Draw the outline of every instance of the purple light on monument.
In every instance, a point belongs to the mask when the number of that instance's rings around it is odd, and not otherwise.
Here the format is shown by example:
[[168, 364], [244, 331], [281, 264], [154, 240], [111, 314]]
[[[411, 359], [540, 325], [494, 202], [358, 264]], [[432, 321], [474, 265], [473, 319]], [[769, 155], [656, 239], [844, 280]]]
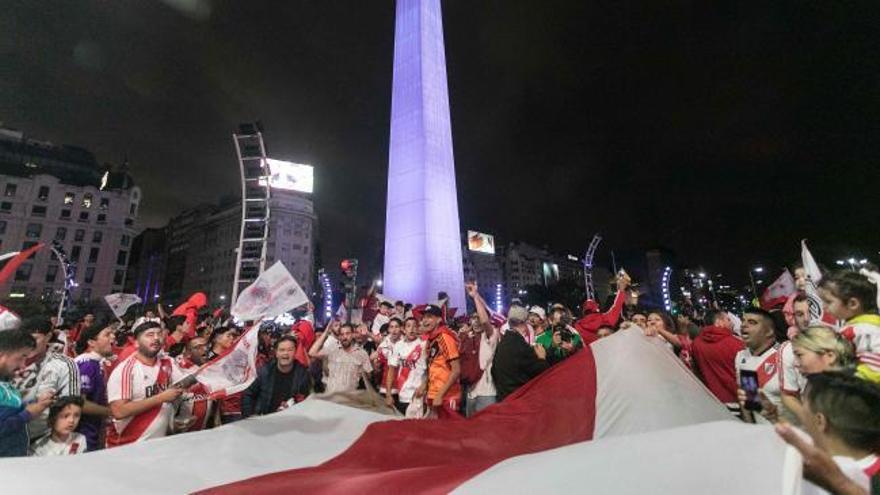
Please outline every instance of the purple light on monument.
[[417, 304], [436, 300], [438, 291], [448, 292], [451, 307], [465, 308], [460, 232], [450, 121], [441, 7], [440, 0], [397, 0], [394, 59], [384, 270], [384, 293]]

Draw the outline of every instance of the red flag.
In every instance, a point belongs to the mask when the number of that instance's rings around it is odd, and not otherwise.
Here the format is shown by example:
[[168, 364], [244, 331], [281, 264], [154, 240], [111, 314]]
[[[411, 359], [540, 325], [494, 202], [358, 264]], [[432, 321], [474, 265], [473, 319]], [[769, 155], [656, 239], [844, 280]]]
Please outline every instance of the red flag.
[[796, 292], [796, 288], [794, 279], [790, 272], [786, 269], [771, 285], [766, 288], [760, 299], [761, 307], [766, 310], [768, 310], [776, 306], [784, 305], [789, 297]]
[[39, 243], [26, 250], [21, 252], [7, 263], [0, 271], [0, 284], [4, 283], [17, 270], [20, 265], [32, 255], [44, 247], [44, 243]]

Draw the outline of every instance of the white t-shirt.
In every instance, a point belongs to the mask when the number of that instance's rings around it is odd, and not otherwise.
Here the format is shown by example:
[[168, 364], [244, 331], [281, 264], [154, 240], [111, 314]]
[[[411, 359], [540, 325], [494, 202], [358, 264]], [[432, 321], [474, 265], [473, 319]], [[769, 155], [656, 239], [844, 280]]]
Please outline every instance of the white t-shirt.
[[[779, 354], [776, 346], [772, 346], [765, 351], [761, 355], [753, 356], [750, 351], [747, 347], [738, 352], [735, 358], [735, 363], [737, 378], [737, 386], [739, 386], [740, 380], [740, 371], [747, 370], [755, 371], [757, 375], [759, 388], [766, 396], [777, 408], [781, 408], [781, 394], [778, 367], [779, 369]], [[762, 423], [767, 421], [761, 415], [755, 414], [756, 421]]]
[[[34, 402], [40, 395], [53, 390], [57, 397], [68, 396], [77, 396], [81, 395], [80, 375], [78, 367], [73, 360], [62, 354], [49, 351], [41, 361], [32, 363], [16, 373], [13, 384], [20, 392], [25, 402]], [[33, 439], [40, 437], [49, 432], [47, 421], [49, 412], [47, 408], [43, 413], [32, 418], [28, 425], [29, 433]]]
[[468, 397], [470, 398], [493, 396], [497, 394], [491, 374], [491, 369], [496, 348], [500, 338], [500, 333], [497, 329], [493, 332], [491, 337], [487, 337], [485, 332], [481, 333], [479, 355], [479, 363], [483, 373], [480, 379], [468, 392]]
[[38, 439], [33, 443], [31, 456], [61, 456], [79, 454], [86, 452], [87, 445], [85, 436], [77, 432], [73, 432], [69, 434], [67, 441], [63, 442], [58, 442], [54, 440], [50, 434]]
[[[864, 489], [867, 494], [871, 492], [869, 471], [876, 472], [877, 464], [880, 460], [877, 455], [870, 455], [862, 459], [858, 460], [849, 457], [841, 456], [833, 456], [833, 459], [845, 476]], [[808, 481], [804, 481], [802, 495], [831, 495], [826, 491]]]
[[807, 383], [806, 378], [795, 368], [795, 355], [793, 350], [793, 346], [789, 340], [780, 345], [778, 350], [780, 357], [779, 375], [780, 389], [782, 393], [792, 395], [800, 394], [804, 389]]
[[398, 372], [395, 385], [399, 392], [399, 401], [405, 403], [411, 402], [415, 393], [424, 381], [427, 368], [426, 357], [426, 352], [423, 339], [417, 338], [408, 342], [404, 337], [394, 345], [393, 352], [389, 358], [388, 365], [397, 368]]
[[[377, 351], [384, 359], [386, 363], [389, 363], [396, 343], [391, 341], [390, 335], [387, 335], [377, 347]], [[379, 391], [383, 396], [386, 392], [385, 383], [385, 376], [382, 376]], [[392, 394], [396, 394], [399, 392], [395, 382], [392, 383]], [[399, 337], [398, 342], [403, 339]]]
[[[137, 358], [138, 354], [134, 353], [118, 364], [111, 374], [107, 384], [108, 403], [120, 400], [140, 401], [158, 394], [186, 376], [170, 357], [160, 355], [153, 366], [145, 364]], [[165, 436], [169, 430], [174, 412], [173, 403], [164, 403], [135, 416], [119, 420], [113, 419], [107, 438], [108, 445], [120, 445]]]
[[371, 330], [374, 335], [378, 335], [382, 326], [390, 322], [390, 317], [382, 314], [378, 312], [374, 318], [372, 323]]

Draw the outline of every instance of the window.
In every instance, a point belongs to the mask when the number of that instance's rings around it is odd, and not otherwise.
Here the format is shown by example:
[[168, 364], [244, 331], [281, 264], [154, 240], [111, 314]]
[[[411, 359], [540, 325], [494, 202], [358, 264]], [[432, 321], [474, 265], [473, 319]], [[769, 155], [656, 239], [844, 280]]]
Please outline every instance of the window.
[[70, 192], [66, 192], [64, 198], [64, 204], [67, 205], [71, 205], [74, 203], [75, 199], [75, 194]]
[[5, 234], [6, 230], [7, 222], [5, 221], [0, 221], [0, 235]]
[[125, 226], [129, 227], [133, 226], [134, 222], [134, 220], [130, 218], [126, 218], [125, 223], [124, 221]]
[[[120, 245], [124, 247], [128, 247], [130, 243], [130, 236], [123, 234], [121, 238]], [[4, 223], [4, 229], [5, 227], [5, 221]], [[1, 235], [3, 233], [1, 232], [0, 232]]]
[[92, 283], [94, 278], [95, 272], [95, 268], [93, 267], [87, 267], [86, 272], [85, 270], [84, 282], [87, 283]]
[[40, 186], [38, 192], [38, 199], [44, 201], [48, 199], [49, 194], [50, 190], [48, 186]]
[[93, 237], [92, 242], [95, 243], [101, 243], [102, 239], [102, 232], [100, 231], [94, 231], [93, 233]]
[[[22, 243], [22, 247], [21, 251], [25, 251], [29, 249], [37, 244], [37, 242], [31, 241], [26, 241]], [[35, 252], [28, 257], [28, 259], [34, 259], [34, 258], [37, 253]]]
[[58, 273], [59, 267], [58, 265], [48, 265], [46, 273], [45, 282], [50, 283], [55, 282]]
[[37, 223], [28, 223], [26, 230], [26, 237], [30, 238], [39, 239], [42, 231], [42, 225]]
[[53, 297], [54, 293], [54, 289], [51, 287], [44, 287], [41, 298], [43, 300], [51, 300]]
[[137, 203], [131, 203], [130, 206], [130, 215], [136, 215], [137, 209]]
[[85, 208], [91, 208], [93, 200], [93, 195], [89, 193], [85, 193], [82, 200], [81, 206]]
[[74, 242], [81, 242], [84, 240], [85, 230], [81, 229], [77, 229], [75, 232]]
[[79, 213], [79, 221], [82, 222], [88, 222], [89, 218], [89, 213], [84, 211]]
[[109, 202], [110, 202], [109, 198], [101, 198], [100, 201], [100, 209], [103, 210], [107, 210], [109, 207]]
[[119, 250], [117, 257], [117, 263], [115, 264], [125, 266], [126, 264], [127, 256], [127, 252], [123, 250]]
[[17, 270], [15, 276], [15, 281], [28, 281], [30, 278], [33, 266], [33, 265], [29, 263], [25, 263], [20, 266]]
[[10, 197], [14, 197], [16, 193], [17, 189], [17, 185], [12, 183], [7, 183], [5, 189], [5, 196]]
[[71, 250], [70, 257], [69, 257], [71, 261], [78, 262], [80, 258], [81, 250], [81, 246], [78, 245], [74, 245]]
[[116, 270], [114, 274], [113, 284], [116, 285], [122, 285], [124, 280], [125, 272], [124, 270]]
[[81, 290], [81, 299], [84, 300], [90, 300], [91, 298], [91, 289], [87, 288], [85, 288]]
[[46, 215], [47, 210], [46, 206], [33, 206], [32, 209], [32, 216], [37, 217], [45, 217]]
[[0, 202], [0, 211], [5, 212], [10, 212], [12, 209], [12, 204], [11, 202], [7, 202], [3, 201], [5, 202]]
[[56, 230], [55, 239], [61, 241], [65, 240], [66, 239], [67, 229], [64, 227], [58, 227]]
[[88, 260], [89, 263], [96, 263], [98, 259], [100, 251], [100, 249], [96, 247], [92, 247], [94, 248], [90, 248]]
[[105, 224], [106, 222], [106, 214], [105, 214], [102, 213], [97, 215], [97, 220], [96, 220], [98, 224]]
[[71, 210], [69, 209], [63, 209], [61, 212], [60, 218], [63, 220], [69, 220], [71, 217]]

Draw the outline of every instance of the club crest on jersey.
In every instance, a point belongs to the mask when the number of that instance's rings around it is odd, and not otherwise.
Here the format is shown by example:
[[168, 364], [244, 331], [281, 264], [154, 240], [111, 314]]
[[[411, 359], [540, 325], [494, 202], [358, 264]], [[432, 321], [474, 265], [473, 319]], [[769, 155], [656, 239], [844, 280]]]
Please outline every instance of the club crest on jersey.
[[776, 367], [775, 363], [771, 362], [765, 362], [763, 365], [764, 374], [771, 375], [775, 373], [776, 369]]

